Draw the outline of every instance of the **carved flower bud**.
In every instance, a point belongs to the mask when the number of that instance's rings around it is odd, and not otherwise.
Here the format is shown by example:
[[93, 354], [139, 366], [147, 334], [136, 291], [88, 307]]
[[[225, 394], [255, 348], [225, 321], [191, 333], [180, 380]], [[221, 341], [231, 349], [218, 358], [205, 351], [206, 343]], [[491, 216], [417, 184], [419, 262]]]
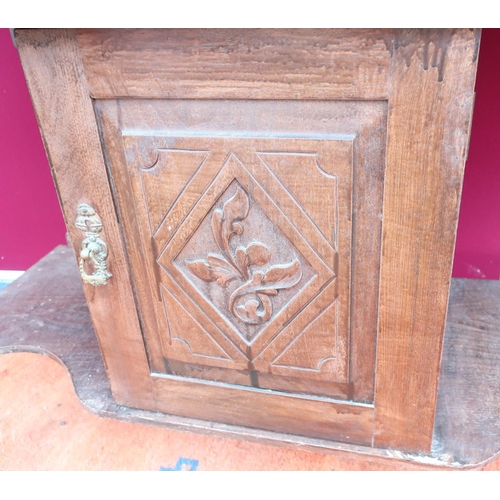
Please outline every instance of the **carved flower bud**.
[[249, 260], [249, 265], [256, 265], [261, 266], [265, 264], [269, 261], [270, 257], [270, 252], [268, 248], [264, 244], [257, 242], [247, 245], [247, 253]]

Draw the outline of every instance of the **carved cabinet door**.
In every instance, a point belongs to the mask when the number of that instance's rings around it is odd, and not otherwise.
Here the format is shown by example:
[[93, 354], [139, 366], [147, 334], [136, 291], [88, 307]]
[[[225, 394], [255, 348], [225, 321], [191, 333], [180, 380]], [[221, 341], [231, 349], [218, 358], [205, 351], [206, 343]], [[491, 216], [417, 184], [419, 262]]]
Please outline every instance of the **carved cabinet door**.
[[[331, 436], [331, 423], [338, 419], [338, 407], [347, 413], [351, 425], [372, 425], [373, 383], [384, 164], [386, 108], [385, 103], [212, 101], [109, 100], [95, 105], [105, 144], [120, 145], [108, 152], [111, 177], [121, 179], [114, 193], [122, 216], [126, 246], [137, 245], [142, 258], [132, 257], [130, 262], [149, 355], [156, 379], [168, 395], [170, 382], [203, 388], [208, 396], [202, 407], [186, 409], [186, 414], [216, 412], [218, 403], [208, 395], [239, 391], [241, 399], [255, 402], [237, 416], [239, 423], [285, 431], [313, 433], [317, 438]], [[300, 413], [329, 408], [312, 426], [292, 413], [280, 416], [275, 424], [267, 416], [276, 404], [293, 404]]]
[[479, 33], [468, 30], [18, 30], [16, 38], [75, 251], [80, 263], [85, 291], [116, 403], [165, 414], [191, 428], [214, 426], [243, 436], [262, 431], [284, 442], [309, 442], [324, 447], [335, 441], [421, 452], [430, 451], [436, 406], [437, 384], [460, 194], [471, 115]]

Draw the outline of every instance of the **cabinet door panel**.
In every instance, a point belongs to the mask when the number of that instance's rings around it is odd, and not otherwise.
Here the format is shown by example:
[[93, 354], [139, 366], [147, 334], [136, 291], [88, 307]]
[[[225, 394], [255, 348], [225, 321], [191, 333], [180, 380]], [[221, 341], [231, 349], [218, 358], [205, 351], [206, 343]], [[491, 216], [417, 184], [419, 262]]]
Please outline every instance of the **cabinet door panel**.
[[[289, 139], [209, 138], [168, 138], [158, 154], [204, 150], [209, 151], [207, 158], [162, 217], [161, 226], [152, 234], [159, 252], [157, 259], [160, 277], [168, 273], [176, 286], [160, 278], [168, 328], [161, 336], [165, 360], [191, 362], [196, 355], [200, 364], [230, 367], [248, 371], [248, 384], [259, 386], [258, 372], [280, 373], [284, 370], [297, 370], [297, 376], [347, 383], [347, 353], [350, 274], [351, 195], [352, 140], [322, 141]], [[310, 209], [306, 213], [288, 186], [280, 181], [272, 167], [274, 161], [291, 176], [292, 184], [317, 175], [323, 177], [325, 196], [308, 186]], [[224, 355], [222, 349], [214, 350], [216, 340], [202, 327], [208, 323], [238, 349], [236, 356]], [[153, 167], [139, 167], [136, 192], [143, 195], [144, 178], [157, 175], [154, 170], [179, 167], [158, 160]], [[131, 164], [137, 163], [134, 155], [143, 138], [127, 136], [124, 141]], [[318, 157], [329, 165], [337, 162], [337, 175], [328, 174], [319, 166]], [[335, 242], [340, 231], [343, 257], [341, 270]], [[317, 226], [329, 222], [329, 242]], [[322, 324], [322, 337], [317, 340], [310, 327], [313, 323], [317, 329]], [[153, 207], [142, 197], [146, 212], [150, 214]], [[162, 180], [158, 177], [156, 192], [162, 192]], [[303, 348], [296, 348], [305, 342], [300, 335], [311, 337]], [[187, 304], [182, 305], [176, 297], [185, 295]], [[206, 338], [206, 350], [200, 349], [201, 338]], [[200, 309], [205, 316], [193, 322]], [[197, 353], [190, 347], [198, 343]], [[338, 224], [337, 213], [343, 222]], [[340, 307], [340, 321], [336, 314]]]
[[[372, 396], [379, 247], [383, 173], [385, 103], [321, 103], [255, 102], [126, 101], [98, 101], [97, 107], [105, 143], [118, 149], [108, 151], [112, 178], [127, 178], [128, 185], [121, 188], [115, 184], [115, 195], [123, 215], [126, 239], [141, 242], [141, 259], [131, 256], [139, 309], [145, 311], [142, 317], [153, 372], [180, 377], [301, 394], [370, 401]], [[363, 300], [371, 313], [364, 322], [350, 312], [353, 300]], [[371, 198], [359, 200], [356, 189], [365, 189], [371, 178], [376, 180]], [[371, 371], [364, 384], [354, 385], [360, 378], [360, 358]], [[353, 287], [364, 281], [368, 286], [355, 297]], [[213, 111], [224, 118], [213, 118]]]

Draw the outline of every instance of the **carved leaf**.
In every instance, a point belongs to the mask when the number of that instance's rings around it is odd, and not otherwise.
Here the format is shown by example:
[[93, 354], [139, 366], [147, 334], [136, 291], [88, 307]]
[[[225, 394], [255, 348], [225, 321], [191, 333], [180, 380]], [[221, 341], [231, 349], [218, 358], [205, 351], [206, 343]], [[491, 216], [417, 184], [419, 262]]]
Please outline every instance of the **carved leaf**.
[[246, 249], [246, 252], [248, 256], [248, 265], [256, 265], [261, 266], [265, 264], [269, 261], [270, 257], [270, 252], [268, 248], [263, 244], [259, 242], [255, 242], [248, 245]]
[[222, 256], [215, 254], [210, 253], [207, 257], [208, 262], [210, 265], [210, 269], [218, 284], [225, 288], [232, 279], [237, 279], [238, 277], [232, 265], [225, 260]]
[[186, 260], [186, 264], [193, 274], [194, 274], [199, 278], [205, 281], [210, 282], [216, 281], [221, 287], [226, 287], [231, 280], [237, 279], [237, 276], [228, 269], [217, 265], [213, 265], [210, 261], [228, 265], [225, 260], [215, 255], [211, 254], [208, 259], [208, 261], [202, 260]]
[[191, 272], [200, 279], [209, 282], [216, 281], [220, 286], [225, 287], [233, 280], [245, 281], [232, 292], [229, 298], [229, 308], [237, 318], [246, 323], [256, 325], [268, 321], [272, 315], [273, 305], [269, 297], [278, 295], [278, 290], [291, 287], [298, 283], [302, 276], [302, 270], [298, 258], [288, 264], [271, 266], [266, 273], [262, 270], [250, 270], [250, 266], [264, 266], [269, 262], [271, 255], [269, 248], [261, 242], [252, 242], [247, 247], [238, 246], [233, 254], [229, 245], [230, 238], [235, 234], [243, 234], [243, 226], [239, 222], [247, 217], [250, 207], [249, 197], [241, 187], [237, 187], [235, 194], [224, 203], [222, 208], [214, 210], [211, 221], [213, 235], [221, 254], [209, 253], [206, 260], [185, 260], [186, 264]]
[[248, 197], [241, 187], [237, 187], [235, 194], [223, 204], [223, 208], [214, 210], [212, 218], [212, 231], [217, 245], [224, 256], [228, 259], [231, 270], [238, 274], [241, 279], [248, 278], [248, 264], [245, 266], [246, 259], [239, 252], [240, 263], [237, 262], [230, 251], [229, 242], [232, 235], [237, 234], [242, 234], [243, 230], [243, 226], [237, 222], [243, 219], [248, 215], [250, 203]]
[[223, 253], [228, 250], [227, 246], [223, 243], [222, 233], [223, 217], [224, 217], [223, 213], [221, 209], [216, 209], [213, 214], [212, 219], [212, 229], [213, 235], [218, 247]]
[[232, 223], [238, 220], [241, 220], [247, 217], [249, 210], [249, 200], [247, 194], [238, 186], [235, 194], [228, 200], [224, 203], [223, 208], [225, 219], [231, 223]]
[[262, 283], [268, 286], [272, 285], [272, 289], [279, 289], [288, 288], [298, 283], [302, 276], [302, 270], [299, 261], [296, 259], [289, 264], [273, 266], [268, 270]]
[[248, 279], [250, 278], [249, 265], [255, 265], [262, 266], [268, 262], [270, 258], [270, 252], [266, 245], [259, 242], [255, 242], [248, 245], [246, 248], [241, 246], [236, 249], [235, 254], [235, 263], [240, 272]]
[[255, 287], [255, 285], [259, 285], [264, 282], [263, 281], [265, 278], [265, 274], [260, 271], [258, 271], [254, 273], [253, 274], [250, 281], [248, 283], [249, 286], [251, 286]]
[[230, 232], [229, 237], [230, 237], [235, 234], [240, 235], [243, 233], [243, 227], [239, 222], [235, 222], [231, 224], [230, 228]]
[[217, 255], [218, 254], [209, 253], [207, 257], [208, 262], [212, 268], [220, 268], [225, 270], [228, 272], [232, 272], [232, 267], [223, 256]]
[[223, 240], [227, 243], [232, 234], [240, 234], [244, 231], [241, 225], [236, 222], [247, 217], [250, 208], [249, 199], [245, 192], [238, 186], [235, 194], [228, 200], [224, 203], [223, 208], [224, 217], [222, 225], [222, 234]]
[[210, 264], [206, 261], [201, 259], [199, 260], [185, 260], [186, 264], [190, 271], [196, 276], [204, 281], [211, 282], [216, 280], [212, 273]]
[[238, 279], [232, 274], [230, 274], [218, 271], [215, 271], [214, 274], [217, 277], [216, 282], [221, 286], [224, 288], [228, 286], [229, 282], [235, 279]]
[[240, 271], [247, 279], [249, 278], [248, 267], [249, 265], [247, 252], [245, 247], [240, 246], [235, 249], [235, 261], [236, 265]]

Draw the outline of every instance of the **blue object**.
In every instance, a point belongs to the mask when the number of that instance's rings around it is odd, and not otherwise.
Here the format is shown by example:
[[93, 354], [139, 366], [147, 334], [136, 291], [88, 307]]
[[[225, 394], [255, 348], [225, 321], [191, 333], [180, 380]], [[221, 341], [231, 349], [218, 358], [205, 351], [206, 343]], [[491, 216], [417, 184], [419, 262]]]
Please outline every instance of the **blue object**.
[[161, 466], [159, 470], [162, 471], [196, 471], [199, 464], [198, 460], [179, 457], [175, 466], [173, 467], [165, 467]]

